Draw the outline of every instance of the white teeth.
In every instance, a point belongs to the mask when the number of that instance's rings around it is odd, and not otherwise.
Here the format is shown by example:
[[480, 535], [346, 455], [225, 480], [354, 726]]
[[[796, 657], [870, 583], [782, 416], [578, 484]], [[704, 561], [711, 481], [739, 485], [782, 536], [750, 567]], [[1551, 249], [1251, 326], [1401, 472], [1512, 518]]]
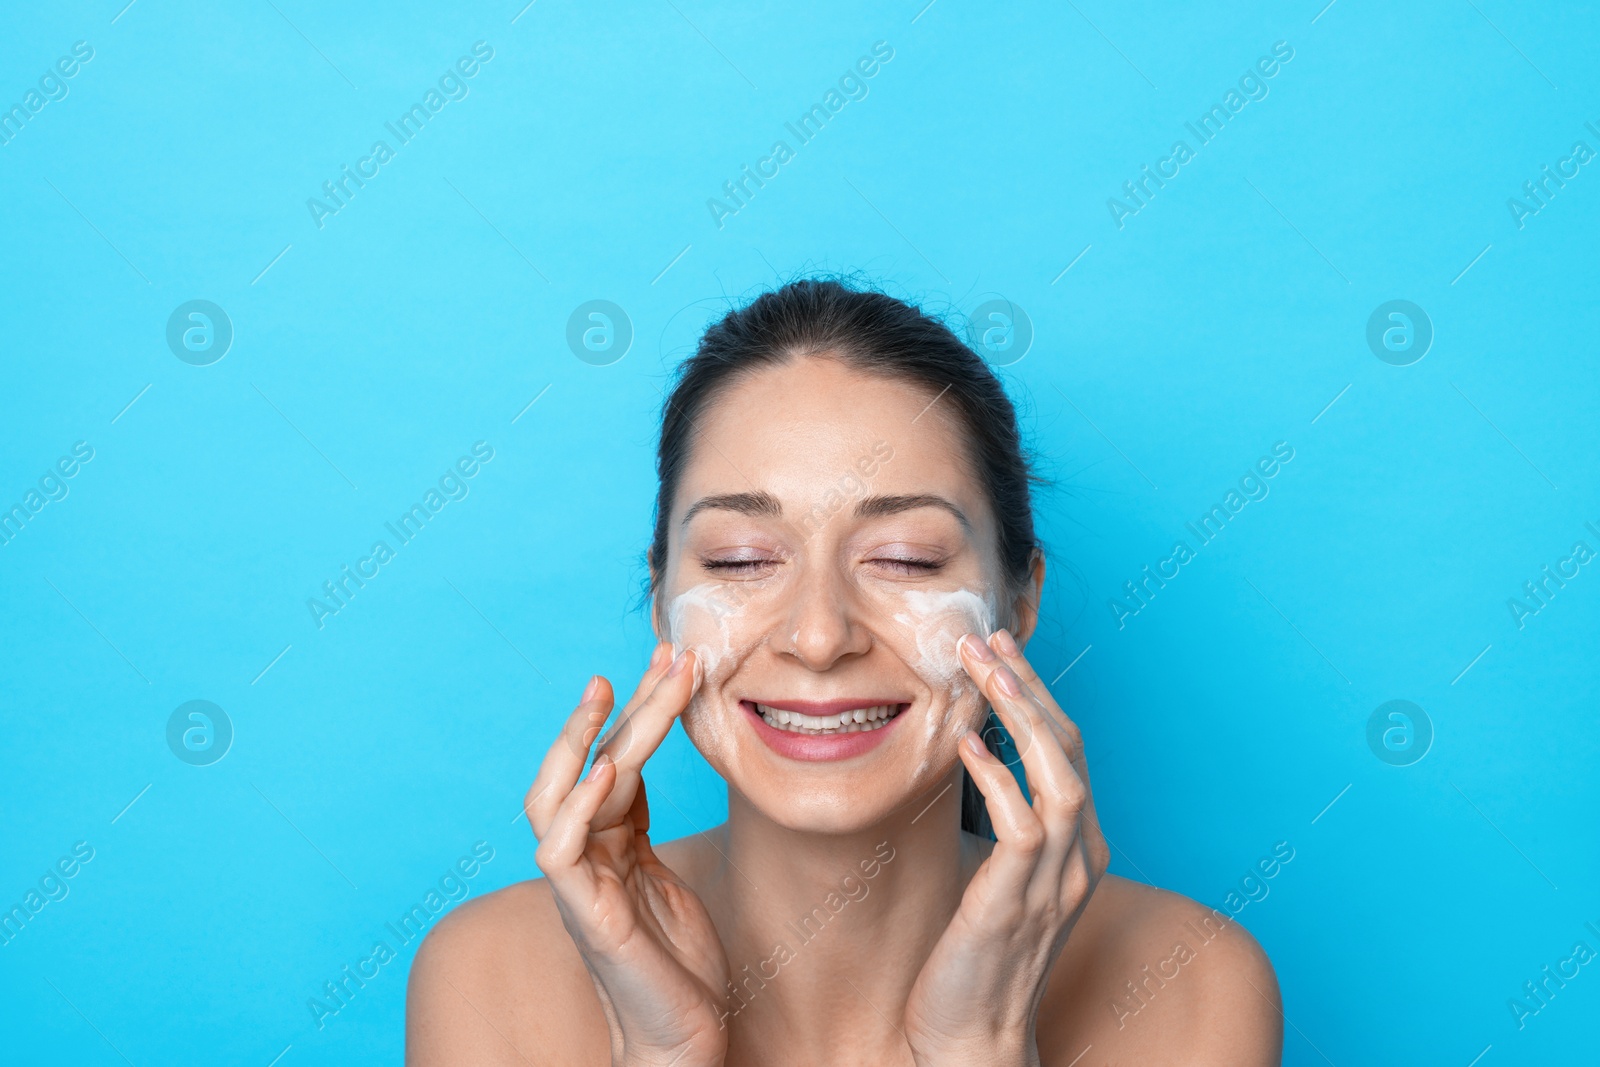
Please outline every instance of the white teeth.
[[821, 734], [864, 732], [880, 728], [892, 718], [898, 705], [883, 705], [846, 711], [835, 715], [811, 716], [796, 712], [777, 709], [757, 703], [755, 707], [769, 725], [789, 732]]

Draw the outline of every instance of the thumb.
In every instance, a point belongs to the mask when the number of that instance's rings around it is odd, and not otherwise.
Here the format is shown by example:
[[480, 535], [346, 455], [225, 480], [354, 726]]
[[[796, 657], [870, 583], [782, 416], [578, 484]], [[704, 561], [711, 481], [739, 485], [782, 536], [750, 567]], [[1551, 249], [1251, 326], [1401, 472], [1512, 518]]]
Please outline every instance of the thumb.
[[647, 835], [650, 824], [649, 809], [645, 782], [641, 771], [639, 778], [637, 790], [627, 816], [632, 823], [636, 835]]

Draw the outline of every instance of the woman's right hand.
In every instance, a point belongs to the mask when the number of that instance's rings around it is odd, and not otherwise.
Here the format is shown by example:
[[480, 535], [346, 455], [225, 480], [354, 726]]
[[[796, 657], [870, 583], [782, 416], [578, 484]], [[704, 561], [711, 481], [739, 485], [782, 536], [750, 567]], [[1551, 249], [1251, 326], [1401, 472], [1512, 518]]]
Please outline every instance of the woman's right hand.
[[694, 892], [655, 856], [648, 838], [648, 807], [641, 770], [693, 696], [701, 673], [690, 650], [671, 658], [671, 646], [663, 644], [599, 751], [588, 775], [579, 781], [592, 739], [613, 708], [610, 683], [597, 675], [547, 755], [525, 801], [525, 811], [539, 842], [536, 859], [552, 890], [561, 918], [592, 977], [610, 1028], [613, 1064], [633, 1067], [707, 1067], [723, 1063], [729, 1037], [723, 1021], [729, 963], [708, 912]]

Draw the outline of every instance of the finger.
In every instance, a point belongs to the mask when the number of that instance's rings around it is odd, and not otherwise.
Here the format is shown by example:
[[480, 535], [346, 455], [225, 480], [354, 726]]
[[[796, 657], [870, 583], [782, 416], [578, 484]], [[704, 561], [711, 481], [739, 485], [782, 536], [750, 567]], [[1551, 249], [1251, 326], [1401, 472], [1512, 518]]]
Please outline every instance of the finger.
[[1035, 807], [1046, 829], [1047, 839], [1040, 861], [1040, 870], [1055, 872], [1057, 881], [1070, 862], [1074, 848], [1082, 834], [1082, 814], [1090, 793], [1057, 734], [1046, 723], [1045, 714], [1021, 687], [1020, 679], [1007, 666], [1000, 664], [993, 669], [988, 680], [994, 706], [1004, 723], [1008, 714], [1027, 716], [1033, 743], [1021, 755], [1035, 799]]
[[633, 710], [646, 699], [663, 677], [673, 659], [671, 643], [657, 642], [646, 669], [634, 691], [601, 742], [601, 749], [610, 743], [623, 727]]
[[643, 778], [641, 773], [639, 786], [636, 795], [628, 813], [629, 821], [633, 824], [635, 835], [648, 835], [650, 821], [647, 794]]
[[641, 866], [658, 862], [648, 837], [650, 819], [646, 785], [641, 772], [635, 797], [626, 817], [632, 825], [634, 837], [632, 844]]
[[672, 659], [646, 696], [623, 713], [615, 727], [601, 744], [599, 751], [608, 753], [622, 772], [641, 767], [666, 736], [674, 719], [688, 706], [700, 679], [693, 650], [685, 650]]
[[620, 724], [612, 741], [601, 749], [616, 762], [619, 786], [600, 812], [600, 821], [611, 824], [631, 807], [639, 780], [639, 770], [662, 743], [674, 722], [687, 708], [701, 678], [695, 653], [685, 649], [674, 660], [648, 697]]
[[986, 862], [992, 865], [992, 877], [1017, 900], [1030, 880], [1046, 842], [1045, 827], [1022, 793], [1010, 769], [985, 748], [976, 732], [970, 730], [958, 748], [962, 762], [983, 796], [997, 842], [996, 849]]
[[[582, 774], [589, 755], [614, 706], [614, 693], [608, 680], [601, 676], [594, 676], [580, 703], [559, 734], [557, 743], [547, 755], [525, 799], [524, 809], [537, 838], [546, 829], [560, 803]], [[632, 707], [657, 683], [671, 660], [669, 643], [658, 642], [646, 670], [627, 707]], [[558, 749], [563, 744], [574, 760], [563, 759]], [[618, 722], [626, 720], [626, 709], [617, 716]]]
[[590, 744], [611, 710], [613, 695], [609, 681], [597, 675], [590, 680], [577, 707], [570, 715], [546, 755], [524, 801], [524, 810], [537, 837], [543, 837], [558, 808], [582, 775]]
[[1087, 781], [1088, 777], [1081, 733], [1076, 723], [1066, 714], [1035, 670], [1022, 653], [1011, 634], [1002, 628], [991, 635], [989, 644], [998, 654], [1001, 660], [1017, 675], [1025, 690], [1044, 710], [1048, 719], [1061, 735], [1063, 744], [1082, 777]]
[[1029, 696], [1042, 707], [1055, 729], [1087, 792], [1082, 811], [1080, 833], [1087, 836], [1091, 851], [1108, 854], [1108, 849], [1097, 817], [1083, 739], [1079, 727], [1062, 709], [1038, 674], [1024, 656], [1009, 631], [1002, 629], [991, 635], [990, 643], [1001, 659], [1018, 677]]
[[586, 848], [596, 814], [611, 793], [616, 781], [616, 768], [608, 758], [602, 755], [585, 779], [574, 787], [562, 803], [536, 850], [536, 863], [557, 891], [574, 888], [574, 875]]
[[1016, 674], [997, 657], [993, 649], [973, 635], [966, 635], [960, 642], [962, 662], [987, 697], [1000, 719], [1016, 740], [1030, 786], [1037, 795], [1046, 801], [1050, 814], [1047, 825], [1065, 829], [1081, 807], [1087, 790], [1056, 733], [1049, 725], [1044, 709], [1024, 691]]

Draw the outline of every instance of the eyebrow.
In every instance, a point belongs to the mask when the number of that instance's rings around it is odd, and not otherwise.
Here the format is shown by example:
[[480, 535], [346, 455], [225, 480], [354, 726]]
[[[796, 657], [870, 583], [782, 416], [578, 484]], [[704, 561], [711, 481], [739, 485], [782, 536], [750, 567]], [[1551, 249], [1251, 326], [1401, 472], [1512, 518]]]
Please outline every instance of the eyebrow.
[[[889, 516], [929, 507], [946, 511], [954, 517], [969, 535], [974, 531], [969, 519], [955, 504], [943, 497], [933, 494], [871, 495], [860, 500], [855, 509], [856, 517], [865, 519]], [[685, 526], [699, 513], [712, 510], [726, 510], [745, 515], [782, 518], [783, 506], [772, 494], [762, 491], [710, 495], [696, 501], [687, 511], [680, 525]]]
[[769, 493], [761, 491], [706, 496], [695, 503], [687, 511], [680, 525], [686, 526], [692, 518], [703, 511], [714, 510], [727, 510], [746, 515], [759, 516], [782, 517], [782, 507], [779, 501]]
[[854, 512], [860, 518], [869, 518], [893, 515], [922, 508], [931, 507], [946, 511], [955, 518], [969, 535], [973, 532], [971, 524], [967, 517], [954, 503], [943, 497], [932, 494], [908, 494], [871, 496], [861, 499]]

